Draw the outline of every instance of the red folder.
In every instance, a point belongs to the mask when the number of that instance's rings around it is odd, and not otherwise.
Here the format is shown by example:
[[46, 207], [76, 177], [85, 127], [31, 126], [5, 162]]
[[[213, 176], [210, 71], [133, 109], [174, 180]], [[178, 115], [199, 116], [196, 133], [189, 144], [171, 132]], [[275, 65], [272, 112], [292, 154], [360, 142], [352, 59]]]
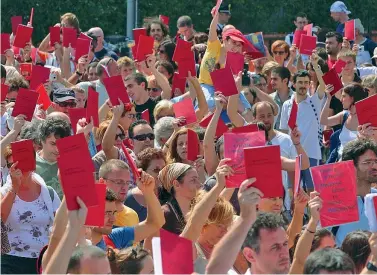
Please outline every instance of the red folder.
[[119, 98], [124, 104], [126, 103], [130, 103], [130, 100], [125, 86], [122, 77], [119, 75], [110, 77], [102, 79], [107, 92], [112, 105], [115, 106], [119, 105]]
[[13, 162], [18, 162], [17, 168], [21, 170], [23, 172], [35, 171], [36, 167], [36, 161], [34, 148], [33, 143], [33, 141], [29, 139], [25, 140], [23, 140], [11, 143], [12, 154], [13, 158]]
[[244, 126], [240, 127], [236, 127], [232, 129], [231, 130], [232, 133], [250, 133], [259, 131], [258, 125], [254, 123]]
[[[137, 44], [138, 46], [140, 36], [147, 36], [147, 33], [145, 28], [135, 28], [137, 29], [133, 29], [133, 35], [135, 43], [135, 49], [137, 49]], [[134, 56], [136, 56], [135, 54]]]
[[294, 187], [294, 194], [296, 197], [298, 193], [299, 193], [301, 177], [301, 170], [302, 156], [301, 154], [297, 156], [295, 162], [295, 170]]
[[85, 34], [81, 32], [79, 36], [78, 37], [78, 38], [86, 40], [88, 40], [92, 41], [93, 39]]
[[134, 161], [130, 154], [129, 154], [127, 149], [125, 145], [122, 142], [122, 149], [125, 156], [127, 160], [128, 164], [130, 167], [133, 173], [135, 178], [138, 179], [141, 177], [138, 169], [137, 166]]
[[10, 34], [6, 33], [2, 33], [1, 36], [1, 54], [5, 54], [6, 50], [7, 50], [11, 49], [10, 42]]
[[43, 84], [41, 84], [37, 87], [36, 91], [39, 95], [37, 103], [38, 105], [42, 105], [43, 110], [45, 110], [45, 111], [50, 107], [52, 103], [50, 98]]
[[173, 104], [173, 108], [175, 115], [176, 118], [180, 117], [184, 117], [186, 120], [186, 124], [184, 125], [188, 125], [196, 122], [197, 120], [195, 112], [193, 103], [191, 99], [192, 98], [187, 98], [182, 101]]
[[175, 90], [178, 89], [184, 94], [185, 93], [186, 83], [186, 78], [184, 77], [180, 77], [179, 73], [175, 72], [173, 76], [172, 87], [172, 94], [174, 95]]
[[323, 165], [310, 168], [314, 185], [316, 191], [320, 193], [320, 196], [323, 202], [323, 205], [320, 211], [320, 219], [321, 227], [326, 227], [339, 225], [359, 221], [359, 217], [356, 187], [357, 186], [355, 169], [353, 161], [346, 161]]
[[198, 159], [199, 151], [200, 147], [199, 149], [200, 142], [197, 134], [194, 130], [190, 129], [187, 129], [187, 160], [194, 161]]
[[335, 63], [333, 67], [338, 74], [341, 74], [342, 71], [347, 64], [346, 62], [341, 59], [338, 59]]
[[146, 120], [149, 124], [150, 122], [150, 114], [149, 109], [144, 110], [141, 114], [141, 119]]
[[313, 24], [307, 24], [309, 25], [305, 25], [303, 29], [305, 32], [306, 30], [306, 35], [308, 36], [312, 36], [312, 32]]
[[377, 127], [377, 95], [372, 95], [374, 96], [367, 97], [367, 98], [357, 102], [356, 103], [355, 105], [359, 123], [359, 125], [362, 125], [367, 123], [371, 123], [371, 126]]
[[3, 83], [1, 83], [1, 102], [3, 102], [7, 99], [6, 98], [9, 88], [9, 86]]
[[26, 116], [25, 120], [30, 121], [32, 120], [33, 116], [35, 110], [39, 95], [37, 92], [31, 91], [26, 89], [20, 88], [17, 96], [14, 108], [12, 112], [12, 116], [15, 117], [20, 114], [22, 114]]
[[76, 48], [77, 37], [77, 33], [76, 29], [72, 28], [64, 27], [62, 28], [63, 38], [63, 47], [67, 47], [67, 48], [71, 45], [72, 48]]
[[323, 133], [324, 141], [326, 142], [330, 141], [330, 139], [331, 135], [335, 132], [334, 131], [333, 129], [326, 129], [328, 130], [324, 130]]
[[88, 207], [87, 217], [86, 218], [85, 225], [88, 226], [95, 226], [99, 227], [104, 226], [105, 212], [106, 187], [106, 184], [101, 184], [97, 183], [96, 185], [95, 183], [95, 188], [97, 196], [98, 201], [98, 205], [94, 206]]
[[313, 36], [309, 36], [304, 34], [304, 35], [301, 36], [301, 39], [299, 49], [299, 53], [302, 54], [308, 55], [312, 55], [313, 51], [314, 50], [315, 50], [317, 42], [317, 37]]
[[229, 67], [225, 67], [225, 68], [217, 70], [214, 71], [210, 73], [211, 78], [213, 82], [213, 85], [215, 89], [215, 92], [220, 92], [225, 96], [229, 96], [236, 95], [238, 94], [238, 90], [231, 70]]
[[259, 189], [263, 193], [266, 198], [284, 197], [284, 189], [282, 179], [282, 170], [280, 150], [280, 146], [276, 145], [272, 146], [264, 146], [244, 149], [244, 159], [246, 171], [247, 178], [256, 178], [256, 182], [251, 186]]
[[298, 106], [295, 100], [293, 100], [292, 107], [290, 115], [288, 122], [288, 125], [292, 131], [296, 126], [296, 123], [298, 110]]
[[190, 56], [191, 49], [192, 45], [192, 43], [185, 41], [182, 39], [178, 38], [177, 40], [177, 44], [173, 55], [172, 60], [178, 62], [182, 60], [188, 59], [188, 56]]
[[304, 30], [296, 30], [294, 34], [293, 41], [294, 42], [291, 44], [295, 44], [298, 48], [300, 45], [301, 41], [301, 37], [302, 35], [306, 35], [308, 33]]
[[79, 58], [81, 58], [81, 57], [89, 54], [91, 45], [91, 40], [84, 39], [78, 38], [76, 44], [75, 58], [75, 62], [78, 62]]
[[355, 33], [355, 20], [350, 20], [346, 22], [345, 21], [344, 33], [344, 37], [349, 41], [354, 41], [355, 39], [356, 34]]
[[196, 76], [196, 70], [194, 53], [192, 52], [188, 55], [190, 55], [190, 58], [184, 60], [180, 60], [178, 63], [178, 72], [180, 77], [184, 78], [188, 77], [188, 72], [192, 72], [191, 73], [192, 76]]
[[266, 143], [265, 133], [261, 131], [256, 132], [246, 133], [234, 134], [236, 133], [224, 133], [224, 158], [230, 158], [232, 162], [227, 162], [233, 169], [235, 173], [233, 176], [229, 176], [226, 180], [226, 186], [229, 188], [238, 188], [243, 181], [247, 179], [246, 174], [244, 159], [244, 148], [259, 146], [264, 146]]
[[236, 53], [228, 51], [227, 54], [226, 58], [226, 62], [225, 67], [229, 67], [234, 75], [237, 75], [238, 73], [243, 71], [244, 63], [244, 55], [239, 53]]
[[13, 16], [11, 17], [12, 33], [15, 35], [17, 31], [18, 25], [22, 25], [23, 18], [21, 17], [23, 16]]
[[331, 95], [333, 95], [341, 89], [343, 88], [343, 85], [339, 76], [335, 70], [336, 69], [330, 69], [328, 72], [323, 75], [323, 79], [326, 85], [330, 85], [330, 84], [334, 86], [334, 90], [331, 93]]
[[86, 110], [86, 121], [89, 122], [91, 121], [91, 118], [93, 118], [93, 123], [94, 127], [99, 127], [99, 113], [98, 115], [99, 96], [98, 92], [97, 92], [90, 87], [88, 87], [88, 96]]
[[20, 72], [23, 77], [27, 80], [29, 81], [31, 80], [32, 72], [32, 63], [21, 63], [20, 66]]
[[163, 274], [194, 274], [193, 245], [191, 241], [180, 236], [160, 228], [161, 249], [162, 267]]
[[168, 26], [170, 21], [170, 18], [167, 16], [163, 15], [159, 15], [159, 18], [162, 23]]
[[71, 124], [74, 134], [78, 133], [77, 132], [77, 124], [80, 119], [85, 118], [86, 118], [86, 109], [84, 108], [70, 108], [69, 110], [68, 108], [69, 119], [70, 117]]
[[[228, 131], [228, 128], [224, 122], [220, 117], [217, 124], [215, 136], [218, 138], [222, 136], [222, 135]], [[208, 115], [204, 118], [202, 120], [199, 124], [201, 127], [206, 128], [207, 128], [214, 115], [213, 113]]]
[[154, 38], [150, 36], [141, 35], [140, 34], [139, 39], [137, 46], [137, 50], [135, 60], [139, 61], [139, 62], [144, 60], [148, 57], [146, 56], [149, 55], [153, 54], [154, 42]]
[[27, 43], [31, 43], [31, 39], [33, 31], [33, 27], [31, 27], [23, 25], [18, 25], [18, 26], [15, 38], [13, 44], [14, 47], [23, 48], [25, 47]]
[[48, 82], [50, 75], [50, 68], [45, 67], [37, 65], [33, 65], [32, 68], [32, 72], [30, 84], [30, 89], [35, 90], [41, 84]]

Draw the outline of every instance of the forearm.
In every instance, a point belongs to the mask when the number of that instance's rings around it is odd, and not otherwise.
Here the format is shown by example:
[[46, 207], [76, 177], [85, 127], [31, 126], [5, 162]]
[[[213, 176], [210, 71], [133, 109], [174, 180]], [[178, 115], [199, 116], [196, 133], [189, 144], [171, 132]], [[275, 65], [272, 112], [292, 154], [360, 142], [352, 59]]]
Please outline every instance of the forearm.
[[171, 99], [172, 91], [168, 79], [162, 74], [154, 67], [150, 69], [152, 69], [152, 72], [158, 85], [162, 90], [161, 96], [163, 100], [164, 99], [170, 100]]
[[320, 121], [321, 125], [328, 126], [329, 126], [328, 124], [328, 120], [330, 108], [329, 108], [331, 100], [331, 99], [332, 98], [328, 97], [324, 106], [321, 113], [320, 117]]
[[98, 114], [99, 112], [99, 120], [100, 122], [104, 121], [107, 115], [107, 114], [110, 110], [110, 108], [106, 102], [99, 108]]
[[[15, 191], [12, 186], [12, 191], [8, 191], [1, 199], [1, 220], [5, 223], [7, 220], [11, 211], [16, 196]], [[13, 190], [14, 192], [12, 192]]]
[[306, 170], [306, 169], [310, 168], [310, 163], [309, 158], [306, 152], [302, 146], [301, 144], [297, 144], [299, 145], [295, 145], [296, 151], [298, 155], [302, 154], [301, 161], [301, 168], [302, 170]]
[[235, 191], [235, 189], [233, 188], [225, 188], [225, 190], [224, 188], [220, 194], [220, 197], [224, 198], [225, 200], [230, 201], [230, 200], [232, 196]]
[[204, 157], [206, 170], [210, 176], [211, 175], [214, 174], [218, 165], [219, 160], [216, 154], [215, 145], [215, 135], [218, 121], [220, 117], [221, 112], [217, 110], [216, 110], [205, 132], [204, 141], [203, 139]]
[[50, 38], [50, 34], [48, 34], [43, 40], [39, 46], [39, 51], [46, 52], [47, 52], [49, 48]]
[[212, 42], [216, 41], [218, 39], [217, 36], [217, 32], [218, 16], [218, 12], [213, 18], [210, 24], [209, 31], [209, 41]]
[[164, 145], [162, 149], [162, 150], [165, 155], [167, 154], [172, 143], [172, 141], [173, 141], [177, 131], [175, 129], [172, 135], [171, 135]]
[[74, 85], [77, 84], [78, 81], [80, 77], [78, 74], [74, 73], [69, 77], [68, 82]]
[[324, 96], [325, 90], [326, 85], [323, 79], [323, 73], [320, 66], [317, 64], [313, 64], [313, 67], [317, 77], [319, 84], [318, 88], [317, 89], [318, 95], [320, 99]]
[[118, 120], [113, 117], [108, 127], [105, 132], [102, 142], [102, 149], [107, 155], [113, 149], [114, 145], [115, 138], [118, 125]]
[[230, 96], [228, 100], [227, 111], [228, 116], [232, 124], [236, 127], [240, 127], [244, 126], [244, 122], [245, 122], [242, 116], [238, 113], [239, 95], [237, 94], [238, 95], [234, 95]]
[[288, 241], [288, 245], [290, 249], [294, 244], [294, 240], [296, 236], [296, 235], [300, 233], [303, 225], [303, 221], [304, 211], [301, 210], [296, 207], [294, 211], [293, 217], [292, 220], [287, 229]]
[[144, 193], [144, 197], [147, 209], [147, 214], [146, 223], [155, 225], [157, 227], [155, 228], [160, 228], [164, 225], [165, 221], [165, 219], [164, 214], [161, 208], [161, 204], [156, 196], [153, 192], [145, 194]]
[[209, 111], [208, 105], [206, 100], [202, 89], [198, 80], [195, 77], [195, 79], [192, 83], [193, 86], [196, 92], [196, 96], [198, 101], [198, 110], [196, 113], [196, 115], [199, 122]]
[[10, 143], [15, 141], [19, 133], [19, 131], [11, 130], [0, 142], [1, 146], [1, 150], [3, 153], [5, 149]]
[[64, 47], [63, 50], [63, 58], [61, 64], [60, 62], [61, 73], [63, 78], [69, 79], [71, 75], [70, 66], [70, 52], [68, 48]]

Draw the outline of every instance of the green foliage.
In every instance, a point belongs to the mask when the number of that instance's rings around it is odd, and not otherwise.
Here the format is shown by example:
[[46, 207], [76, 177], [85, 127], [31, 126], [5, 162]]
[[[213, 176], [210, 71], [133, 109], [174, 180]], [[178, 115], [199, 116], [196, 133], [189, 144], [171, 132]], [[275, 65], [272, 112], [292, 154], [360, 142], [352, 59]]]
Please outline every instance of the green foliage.
[[[25, 25], [28, 21], [31, 8], [35, 8], [33, 42], [37, 45], [48, 32], [48, 27], [58, 23], [61, 15], [67, 12], [73, 12], [78, 16], [81, 29], [85, 31], [91, 27], [98, 26], [104, 30], [105, 35], [116, 34], [125, 34], [126, 14], [127, 1], [121, 0], [92, 1], [84, 0], [66, 0], [62, 1], [52, 0], [1, 0], [1, 32], [11, 32], [10, 16], [14, 15], [23, 15]], [[266, 33], [278, 32], [280, 33], [292, 31], [294, 27], [292, 22], [296, 12], [304, 12], [308, 14], [309, 18], [315, 25], [335, 29], [336, 23], [331, 19], [329, 9], [334, 0], [288, 0], [284, 1], [278, 0], [230, 0], [232, 7], [232, 17], [230, 23], [233, 24], [243, 32], [253, 32], [262, 30]], [[139, 20], [141, 26], [143, 17], [152, 17], [161, 14], [171, 17], [170, 29], [171, 35], [176, 32], [175, 21], [182, 15], [189, 15], [193, 20], [196, 29], [204, 31], [208, 28], [211, 18], [210, 11], [216, 0], [193, 0], [189, 1], [175, 0], [139, 0]], [[360, 18], [367, 30], [377, 30], [377, 6], [374, 0], [345, 0], [346, 5], [352, 11], [351, 18]]]

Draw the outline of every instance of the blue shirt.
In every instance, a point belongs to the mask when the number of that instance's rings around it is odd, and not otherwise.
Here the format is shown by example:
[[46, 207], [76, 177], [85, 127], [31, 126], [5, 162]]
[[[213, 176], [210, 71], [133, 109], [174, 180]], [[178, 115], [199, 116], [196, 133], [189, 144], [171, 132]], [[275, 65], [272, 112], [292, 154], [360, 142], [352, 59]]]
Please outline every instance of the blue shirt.
[[[126, 248], [133, 245], [134, 237], [134, 227], [116, 227], [118, 228], [113, 228], [111, 233], [108, 236], [115, 246], [115, 248], [120, 249]], [[103, 238], [102, 238], [100, 242], [96, 244], [96, 246], [104, 250], [106, 250], [106, 244]]]
[[336, 28], [336, 32], [340, 33], [340, 35], [341, 33], [343, 37], [344, 36], [344, 32], [345, 24], [343, 23], [339, 23]]

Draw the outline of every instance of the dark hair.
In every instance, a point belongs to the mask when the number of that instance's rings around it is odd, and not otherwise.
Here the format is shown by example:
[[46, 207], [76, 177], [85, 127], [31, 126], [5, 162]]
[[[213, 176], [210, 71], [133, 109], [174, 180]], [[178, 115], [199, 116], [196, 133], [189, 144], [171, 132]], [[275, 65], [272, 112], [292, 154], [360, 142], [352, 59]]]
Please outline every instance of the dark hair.
[[343, 92], [353, 98], [353, 104], [364, 99], [368, 97], [368, 93], [361, 84], [357, 83], [351, 83], [344, 87]]
[[7, 80], [7, 84], [9, 87], [8, 92], [17, 91], [21, 88], [27, 89], [29, 88], [29, 84], [28, 83], [23, 77], [19, 76], [15, 76]]
[[192, 25], [192, 19], [188, 16], [181, 16], [177, 21], [177, 28], [182, 27], [186, 27], [184, 26], [191, 27]]
[[204, 140], [205, 133], [205, 129], [200, 127], [195, 127], [193, 130], [197, 133], [199, 140], [202, 141]]
[[359, 230], [348, 233], [343, 241], [340, 249], [348, 255], [349, 255], [355, 264], [358, 274], [364, 268], [368, 260], [369, 256], [371, 252], [369, 241], [370, 233], [364, 231]]
[[328, 38], [335, 37], [337, 42], [340, 43], [344, 42], [343, 41], [343, 37], [340, 33], [331, 31], [327, 33], [326, 34], [326, 38]]
[[248, 233], [242, 248], [247, 247], [248, 247], [252, 249], [257, 253], [259, 253], [260, 247], [260, 233], [262, 229], [265, 229], [269, 231], [274, 231], [282, 227], [285, 231], [285, 228], [286, 224], [281, 215], [270, 213], [261, 212], [258, 216]]
[[[327, 49], [318, 47], [315, 49], [318, 56], [324, 61], [326, 61], [328, 60], [328, 56], [326, 52], [326, 50]], [[323, 69], [321, 65], [320, 62], [318, 62], [321, 67], [322, 71]], [[327, 70], [329, 70], [328, 66], [327, 66]], [[326, 66], [328, 64], [325, 62]]]
[[306, 14], [302, 12], [298, 12], [300, 13], [297, 13], [295, 17], [295, 21], [296, 21], [298, 17], [304, 18], [308, 18]]
[[290, 80], [291, 74], [288, 68], [284, 67], [277, 67], [272, 70], [272, 73], [274, 73], [278, 75], [282, 80], [287, 79], [288, 81], [287, 80], [287, 85], [288, 85]]
[[[319, 67], [320, 66], [322, 73], [325, 73], [329, 71], [329, 68], [327, 62], [326, 62], [321, 58], [319, 58], [318, 63]], [[311, 70], [315, 70], [314, 69], [312, 62], [308, 62], [306, 66], [307, 69], [311, 68]]]
[[133, 139], [134, 135], [134, 128], [139, 125], [149, 125], [149, 124], [146, 120], [140, 119], [141, 120], [137, 120], [132, 123], [129, 128], [129, 138], [132, 139]]
[[220, 154], [220, 149], [221, 147], [224, 143], [224, 137], [223, 135], [217, 139], [215, 145], [215, 150], [217, 157], [218, 155], [219, 160], [221, 159]]
[[267, 76], [265, 74], [259, 73], [255, 75], [261, 76], [260, 77], [265, 79], [266, 83], [267, 81]]
[[355, 265], [352, 260], [347, 254], [342, 251], [338, 249], [330, 248], [323, 248], [325, 249], [318, 250], [310, 254], [307, 259], [304, 266], [304, 270], [303, 274], [319, 274], [321, 270], [325, 272], [347, 272], [351, 271], [355, 275]]
[[109, 258], [110, 262], [115, 264], [117, 269], [114, 273], [112, 268], [112, 274], [139, 274], [143, 268], [143, 260], [151, 254], [146, 250], [138, 246], [135, 247], [131, 247], [121, 250], [117, 253], [114, 252], [114, 257]]
[[39, 125], [43, 122], [40, 120], [37, 119], [33, 120], [29, 123], [25, 124], [22, 128], [20, 134], [20, 138], [23, 139], [30, 139], [35, 143], [33, 144], [41, 145], [41, 144], [38, 133], [38, 129]]
[[133, 73], [129, 75], [125, 78], [125, 81], [134, 80], [139, 86], [142, 83], [146, 84], [145, 85], [145, 90], [147, 90], [148, 86], [148, 82], [146, 78], [143, 74], [139, 73]]
[[342, 161], [353, 160], [355, 166], [357, 166], [358, 162], [360, 156], [363, 155], [369, 150], [373, 151], [376, 155], [377, 157], [377, 145], [375, 141], [370, 139], [355, 139], [345, 145], [342, 154]]
[[48, 117], [43, 121], [42, 121], [38, 128], [39, 139], [41, 142], [45, 142], [47, 138], [48, 137], [52, 134], [57, 138], [63, 138], [67, 137], [71, 135], [71, 128], [68, 122], [65, 120], [53, 117]]
[[156, 68], [158, 68], [160, 66], [164, 68], [171, 76], [168, 80], [170, 84], [172, 84], [172, 80], [174, 75], [175, 69], [173, 65], [178, 66], [174, 63], [176, 62], [170, 62], [165, 60], [161, 60], [156, 63]]
[[194, 35], [194, 44], [206, 44], [208, 41], [208, 34], [203, 32], [196, 32]]
[[145, 171], [147, 170], [152, 160], [159, 159], [161, 159], [165, 161], [166, 164], [166, 161], [165, 156], [161, 149], [151, 148], [145, 148], [144, 150], [140, 152], [137, 156], [138, 163], [138, 167]]
[[300, 70], [294, 74], [293, 79], [293, 83], [296, 83], [298, 77], [308, 77], [310, 81], [311, 78], [309, 72], [305, 70]]
[[1, 73], [0, 74], [1, 78], [6, 78], [6, 74], [7, 74], [5, 67], [1, 64]]
[[89, 71], [90, 68], [97, 68], [98, 62], [92, 62], [90, 63], [89, 64], [87, 70]]
[[150, 36], [151, 28], [152, 24], [159, 24], [161, 27], [161, 29], [163, 33], [163, 37], [166, 37], [168, 34], [168, 29], [165, 24], [163, 24], [160, 20], [155, 18], [156, 19], [154, 19], [150, 22], [148, 24], [146, 30], [148, 36]]
[[91, 245], [89, 246], [77, 246], [73, 252], [68, 265], [67, 272], [68, 273], [80, 274], [81, 265], [81, 261], [83, 257], [98, 259], [103, 258], [107, 258], [106, 252], [104, 251], [100, 248], [96, 246]]
[[113, 202], [117, 201], [117, 197], [116, 193], [112, 190], [108, 188], [106, 188], [106, 199], [104, 199], [108, 202]]
[[164, 40], [159, 46], [159, 50], [162, 47], [164, 47], [166, 55], [167, 55], [169, 63], [170, 62], [176, 71], [177, 67], [178, 68], [174, 61], [172, 60], [176, 46], [177, 45], [173, 42], [169, 40]]

